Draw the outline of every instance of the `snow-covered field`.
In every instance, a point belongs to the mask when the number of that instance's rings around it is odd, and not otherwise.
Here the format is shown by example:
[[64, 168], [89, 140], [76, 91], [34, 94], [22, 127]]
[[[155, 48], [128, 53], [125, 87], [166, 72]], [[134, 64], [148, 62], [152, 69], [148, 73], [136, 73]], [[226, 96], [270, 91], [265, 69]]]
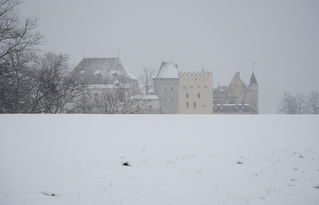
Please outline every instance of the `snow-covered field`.
[[[142, 205], [168, 205], [257, 204], [299, 204], [315, 205], [319, 204], [319, 116], [294, 116], [272, 115], [243, 116], [225, 115], [200, 115], [91, 115], [0, 115], [0, 205], [7, 205], [103, 205], [107, 204]], [[122, 162], [129, 162], [130, 166], [122, 166]]]

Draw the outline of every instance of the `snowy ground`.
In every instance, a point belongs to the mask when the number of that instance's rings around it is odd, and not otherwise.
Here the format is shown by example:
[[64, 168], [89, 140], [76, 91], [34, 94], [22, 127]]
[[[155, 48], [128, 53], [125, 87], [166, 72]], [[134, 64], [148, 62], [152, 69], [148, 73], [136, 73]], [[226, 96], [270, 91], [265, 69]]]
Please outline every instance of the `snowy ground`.
[[[216, 116], [160, 115], [122, 115], [118, 116], [104, 115], [0, 115], [0, 205], [25, 205], [98, 205], [113, 204], [136, 205], [163, 204], [168, 205], [257, 204], [299, 204], [315, 205], [319, 204], [319, 116], [293, 116], [271, 115], [245, 116], [220, 115]], [[127, 160], [132, 167], [121, 166]]]

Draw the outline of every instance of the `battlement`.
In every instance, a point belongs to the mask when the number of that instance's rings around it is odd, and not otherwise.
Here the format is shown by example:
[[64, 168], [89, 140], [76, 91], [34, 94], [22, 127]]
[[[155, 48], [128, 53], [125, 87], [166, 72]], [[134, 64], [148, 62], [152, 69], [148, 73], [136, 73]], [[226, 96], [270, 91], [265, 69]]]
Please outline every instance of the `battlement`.
[[200, 71], [198, 72], [179, 72], [179, 75], [180, 77], [185, 76], [205, 76], [212, 75], [212, 72], [210, 72], [202, 71], [204, 72]]

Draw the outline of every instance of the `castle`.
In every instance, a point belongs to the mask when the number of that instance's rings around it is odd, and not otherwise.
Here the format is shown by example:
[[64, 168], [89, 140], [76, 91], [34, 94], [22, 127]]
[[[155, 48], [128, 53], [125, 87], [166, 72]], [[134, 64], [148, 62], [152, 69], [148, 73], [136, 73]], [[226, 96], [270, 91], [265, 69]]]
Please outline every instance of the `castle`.
[[242, 81], [238, 72], [236, 74], [228, 86], [219, 86], [213, 90], [213, 77], [211, 72], [199, 71], [201, 72], [180, 72], [177, 65], [172, 62], [162, 62], [158, 72], [155, 78], [153, 78], [154, 84], [154, 93], [160, 98], [160, 113], [165, 114], [228, 114], [258, 114], [258, 84], [254, 72], [252, 74], [248, 86]]
[[213, 107], [214, 113], [219, 114], [258, 114], [258, 91], [259, 93], [258, 84], [254, 72], [251, 74], [250, 80], [247, 87], [244, 81], [241, 80], [239, 71], [235, 75], [229, 85], [230, 86], [219, 86], [213, 90]]
[[[116, 91], [117, 98], [119, 105], [126, 105], [133, 102], [136, 109], [130, 113], [172, 114], [258, 114], [258, 93], [259, 95], [258, 85], [254, 71], [251, 75], [248, 85], [240, 78], [240, 74], [237, 72], [228, 86], [219, 86], [213, 89], [213, 73], [204, 70], [192, 72], [181, 72], [178, 67], [174, 62], [162, 62], [156, 75], [153, 79], [153, 83], [154, 93], [146, 96], [140, 94], [138, 86], [138, 81], [129, 75], [119, 58], [84, 58], [75, 68], [71, 74], [78, 80], [85, 84], [87, 88], [83, 91], [82, 100], [88, 100], [82, 104], [92, 106], [81, 110], [87, 113], [101, 113], [105, 112], [105, 104], [102, 99], [107, 99]], [[121, 111], [115, 111], [116, 114]]]
[[178, 66], [172, 62], [162, 62], [159, 70], [155, 78], [153, 78], [154, 88], [154, 94], [158, 96], [160, 100], [160, 113], [165, 114], [209, 114], [213, 113], [212, 100], [213, 100], [212, 91], [212, 72], [178, 72]]

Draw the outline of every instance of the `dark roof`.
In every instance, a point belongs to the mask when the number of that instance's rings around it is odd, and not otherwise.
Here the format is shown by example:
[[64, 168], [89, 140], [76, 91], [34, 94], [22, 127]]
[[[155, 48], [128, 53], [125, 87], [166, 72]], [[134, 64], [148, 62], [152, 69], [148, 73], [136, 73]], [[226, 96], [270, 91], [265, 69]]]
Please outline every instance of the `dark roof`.
[[75, 67], [72, 73], [75, 76], [87, 83], [92, 84], [105, 83], [109, 83], [114, 77], [114, 76], [118, 79], [132, 79], [132, 78], [127, 72], [120, 60], [119, 58], [83, 58], [81, 62]]
[[250, 78], [250, 82], [249, 85], [258, 85], [254, 72], [253, 72]]

